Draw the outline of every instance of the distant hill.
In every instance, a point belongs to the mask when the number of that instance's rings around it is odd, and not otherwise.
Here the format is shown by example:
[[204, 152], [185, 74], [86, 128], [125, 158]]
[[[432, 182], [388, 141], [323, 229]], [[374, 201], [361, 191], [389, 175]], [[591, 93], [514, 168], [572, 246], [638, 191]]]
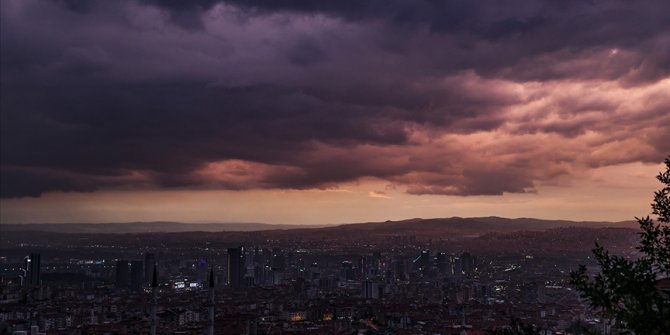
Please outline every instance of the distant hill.
[[309, 235], [349, 236], [374, 235], [415, 235], [419, 236], [434, 235], [443, 235], [473, 236], [493, 232], [503, 233], [521, 231], [543, 231], [563, 227], [604, 228], [638, 228], [637, 223], [633, 221], [610, 222], [592, 221], [545, 220], [529, 218], [519, 218], [513, 219], [497, 217], [478, 217], [472, 218], [450, 217], [452, 218], [412, 219], [397, 221], [374, 222], [345, 224], [333, 226], [319, 225], [291, 225], [252, 223], [202, 223], [158, 222], [100, 223], [29, 224], [0, 224], [0, 231], [34, 231], [64, 233], [106, 234], [113, 233], [152, 233], [197, 232], [240, 232], [293, 230], [292, 234], [298, 233]]
[[317, 225], [290, 225], [274, 224], [252, 223], [191, 223], [169, 222], [128, 222], [126, 223], [51, 223], [29, 224], [0, 224], [0, 231], [35, 231], [65, 233], [84, 233], [97, 234], [120, 233], [148, 233], [171, 232], [193, 232], [197, 231], [208, 232], [235, 231], [251, 231], [274, 230], [324, 227]]
[[638, 228], [636, 221], [607, 222], [603, 221], [584, 221], [550, 220], [527, 218], [480, 217], [470, 218], [452, 217], [447, 218], [420, 219], [420, 218], [397, 221], [375, 222], [352, 224], [321, 228], [320, 231], [329, 231], [333, 233], [360, 233], [365, 232], [380, 235], [396, 235], [400, 233], [408, 235], [442, 235], [447, 234], [462, 235], [478, 235], [491, 232], [542, 231], [564, 227], [605, 228]]

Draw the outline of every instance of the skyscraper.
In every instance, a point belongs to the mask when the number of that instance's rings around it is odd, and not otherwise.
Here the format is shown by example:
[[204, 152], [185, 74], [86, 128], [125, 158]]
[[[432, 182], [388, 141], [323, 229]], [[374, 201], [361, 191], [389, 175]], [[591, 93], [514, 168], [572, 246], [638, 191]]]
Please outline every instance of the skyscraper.
[[362, 291], [361, 296], [366, 299], [380, 299], [383, 295], [383, 287], [378, 284], [378, 283], [367, 280], [366, 280], [361, 283], [362, 285]]
[[130, 283], [130, 265], [129, 261], [125, 260], [116, 260], [116, 279], [115, 283], [117, 288], [128, 288]]
[[243, 285], [243, 280], [245, 271], [244, 247], [238, 247], [236, 248], [228, 248], [228, 285], [233, 288], [241, 288]]
[[31, 260], [30, 273], [29, 271], [30, 284], [33, 285], [39, 285], [41, 281], [41, 258], [40, 254], [31, 254], [30, 256]]
[[214, 335], [215, 311], [214, 313], [215, 301], [214, 297], [215, 279], [214, 272], [213, 268], [210, 268], [208, 284], [208, 301], [207, 305], [208, 309], [208, 335]]
[[465, 274], [471, 274], [474, 270], [474, 259], [473, 257], [470, 253], [466, 252], [461, 255], [460, 259], [461, 259], [462, 272]]
[[23, 280], [23, 285], [26, 287], [33, 287], [39, 285], [41, 280], [41, 258], [40, 254], [33, 253], [28, 256], [24, 257], [24, 266], [23, 273], [24, 271]]
[[144, 281], [144, 269], [142, 261], [135, 260], [130, 262], [130, 288], [133, 290], [140, 290]]
[[439, 252], [436, 257], [435, 261], [436, 267], [441, 274], [446, 274], [447, 272], [447, 258], [446, 253], [443, 252]]
[[421, 251], [420, 255], [415, 258], [413, 262], [414, 266], [415, 269], [421, 271], [425, 270], [430, 264], [430, 258], [431, 258], [429, 250], [424, 250], [422, 251]]
[[144, 278], [147, 284], [150, 284], [152, 277], [155, 265], [156, 265], [156, 257], [154, 253], [146, 253], [144, 259]]
[[279, 248], [273, 248], [272, 251], [272, 267], [273, 271], [281, 272], [284, 270], [285, 266], [285, 258], [283, 253], [281, 249]]
[[362, 279], [366, 279], [368, 274], [368, 266], [369, 266], [368, 262], [368, 258], [365, 256], [361, 256], [358, 260], [358, 277]]
[[150, 335], [156, 335], [157, 325], [156, 313], [157, 307], [157, 300], [158, 278], [157, 271], [154, 265], [153, 272], [151, 278], [151, 292], [150, 315]]

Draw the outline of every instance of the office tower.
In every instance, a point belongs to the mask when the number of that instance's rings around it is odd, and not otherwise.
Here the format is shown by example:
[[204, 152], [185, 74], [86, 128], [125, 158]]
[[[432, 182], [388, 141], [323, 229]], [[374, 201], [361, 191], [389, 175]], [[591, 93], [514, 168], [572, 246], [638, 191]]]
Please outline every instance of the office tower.
[[209, 293], [208, 298], [208, 335], [214, 335], [214, 330], [215, 313], [214, 311], [215, 301], [214, 297], [215, 279], [213, 268], [210, 269], [208, 284]]
[[116, 260], [116, 288], [128, 288], [130, 284], [130, 265], [129, 261], [125, 260]]
[[447, 258], [446, 253], [442, 252], [439, 252], [436, 257], [435, 263], [438, 270], [440, 274], [446, 274], [447, 272]]
[[252, 257], [253, 265], [256, 266], [262, 266], [263, 264], [263, 254], [261, 250], [257, 246], [254, 248], [253, 259]]
[[154, 264], [151, 285], [151, 296], [152, 296], [150, 308], [150, 335], [156, 335], [157, 325], [156, 315], [157, 305], [157, 293], [158, 285], [157, 270]]
[[41, 281], [41, 258], [40, 254], [30, 254], [31, 262], [29, 275], [31, 285], [39, 285]]
[[156, 257], [154, 253], [146, 253], [144, 259], [144, 278], [146, 283], [149, 284], [152, 279], [152, 276], [154, 268], [156, 264]]
[[377, 283], [370, 281], [367, 280], [362, 282], [362, 297], [366, 299], [378, 299], [381, 297], [380, 292], [380, 285]]
[[462, 258], [456, 257], [454, 259], [454, 270], [453, 272], [455, 277], [461, 277], [463, 274], [463, 265]]
[[470, 254], [466, 252], [461, 255], [460, 260], [461, 258], [461, 262], [462, 272], [465, 274], [469, 274], [473, 273], [474, 269], [474, 259]]
[[130, 288], [133, 290], [139, 290], [142, 288], [142, 284], [144, 280], [144, 271], [143, 262], [135, 260], [130, 262]]
[[243, 285], [243, 279], [245, 274], [245, 270], [244, 247], [238, 247], [236, 248], [228, 248], [228, 285], [233, 288], [241, 288]]
[[344, 280], [353, 280], [354, 278], [353, 266], [352, 262], [348, 261], [343, 261], [341, 264], [341, 278]]
[[423, 271], [424, 270], [430, 265], [430, 251], [428, 250], [424, 250], [422, 251], [421, 251], [420, 255], [414, 259], [413, 263], [415, 270]]
[[284, 270], [285, 266], [285, 260], [284, 255], [281, 249], [277, 248], [273, 248], [272, 251], [272, 267], [273, 271], [276, 271], [281, 272]]
[[23, 283], [25, 287], [30, 287], [39, 286], [41, 279], [41, 258], [40, 254], [33, 253], [28, 256], [24, 258], [24, 268], [23, 270], [25, 274], [23, 279]]
[[395, 259], [394, 259], [392, 264], [394, 276], [396, 280], [403, 280], [406, 278], [405, 271], [405, 263], [403, 259], [397, 258]]
[[358, 260], [358, 277], [362, 279], [363, 279], [367, 278], [368, 272], [368, 266], [369, 266], [368, 262], [368, 258], [365, 256], [361, 256]]
[[374, 251], [373, 254], [371, 263], [370, 267], [376, 271], [377, 271], [381, 270], [382, 262], [382, 256], [380, 252], [378, 251]]

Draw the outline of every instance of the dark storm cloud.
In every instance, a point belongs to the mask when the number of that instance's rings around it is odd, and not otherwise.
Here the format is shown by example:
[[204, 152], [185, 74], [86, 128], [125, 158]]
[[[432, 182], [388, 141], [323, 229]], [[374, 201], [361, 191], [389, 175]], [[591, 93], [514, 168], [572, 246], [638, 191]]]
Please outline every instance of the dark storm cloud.
[[[667, 2], [660, 0], [640, 2], [620, 1], [494, 1], [472, 1], [458, 0], [444, 1], [422, 0], [416, 1], [390, 0], [359, 1], [355, 0], [333, 1], [301, 1], [235, 0], [222, 1], [206, 0], [202, 1], [150, 1], [144, 2], [164, 9], [173, 14], [211, 9], [217, 3], [235, 6], [246, 10], [247, 15], [264, 15], [280, 12], [315, 15], [320, 14], [355, 22], [378, 22], [407, 29], [427, 29], [436, 34], [463, 34], [457, 46], [470, 53], [475, 48], [486, 48], [482, 42], [502, 42], [509, 46], [495, 45], [491, 52], [503, 51], [485, 60], [476, 58], [462, 66], [477, 68], [483, 73], [490, 74], [515, 61], [545, 53], [566, 50], [573, 52], [601, 47], [637, 48], [644, 42], [667, 33], [670, 21], [666, 13], [670, 8]], [[667, 59], [668, 44], [659, 50], [647, 45], [648, 50], [654, 53], [648, 57], [663, 58], [666, 66], [655, 68], [656, 72], [645, 74], [655, 79], [668, 74]], [[538, 78], [547, 78], [547, 73]]]
[[313, 41], [308, 40], [304, 40], [297, 43], [294, 47], [290, 52], [289, 57], [291, 62], [297, 65], [307, 66], [313, 64], [323, 61], [327, 58], [327, 54]]
[[253, 15], [260, 15], [278, 12], [285, 12], [301, 14], [322, 14], [352, 21], [381, 20], [394, 25], [409, 26], [428, 26], [431, 31], [440, 32], [473, 31], [492, 38], [497, 38], [516, 33], [521, 33], [532, 29], [541, 18], [534, 17], [527, 20], [512, 18], [494, 22], [490, 25], [480, 22], [484, 7], [491, 6], [502, 7], [494, 1], [479, 2], [458, 0], [454, 1], [444, 1], [422, 0], [416, 1], [382, 0], [364, 1], [352, 0], [330, 1], [311, 1], [307, 0], [293, 1], [244, 0], [214, 1], [210, 0], [198, 1], [165, 1], [158, 0], [144, 2], [165, 9], [172, 13], [197, 10], [209, 9], [218, 3], [223, 3], [243, 8]]
[[82, 176], [72, 175], [69, 176], [50, 173], [49, 171], [31, 171], [28, 169], [22, 169], [2, 168], [2, 182], [0, 186], [3, 197], [18, 197], [29, 196], [36, 197], [47, 191], [63, 191], [68, 192], [72, 191], [81, 192], [90, 192], [101, 186], [97, 184], [82, 180]]
[[[638, 160], [655, 161], [667, 146], [667, 97], [657, 96], [670, 69], [670, 24], [668, 2], [494, 1], [210, 1], [30, 1], [2, 0], [1, 41], [2, 197], [38, 196], [47, 191], [89, 191], [112, 187], [218, 187], [231, 189], [328, 187], [363, 177], [376, 177], [407, 186], [409, 193], [466, 195], [532, 191], [535, 182], [570, 172], [558, 167], [542, 172], [542, 166], [566, 161], [534, 142], [511, 137], [547, 134], [564, 145], [575, 165], [599, 166], [599, 162], [579, 158], [589, 149], [568, 141], [591, 131], [605, 133], [620, 121], [625, 127], [593, 145], [604, 146], [653, 128], [660, 133], [625, 144], [649, 146], [634, 157], [617, 157], [604, 165]], [[652, 93], [636, 95], [641, 109], [603, 93], [602, 82], [614, 82], [617, 89], [646, 89]], [[504, 165], [496, 169], [484, 167], [487, 163]], [[594, 97], [585, 97], [580, 91], [590, 90]], [[572, 82], [588, 83], [570, 88]]]

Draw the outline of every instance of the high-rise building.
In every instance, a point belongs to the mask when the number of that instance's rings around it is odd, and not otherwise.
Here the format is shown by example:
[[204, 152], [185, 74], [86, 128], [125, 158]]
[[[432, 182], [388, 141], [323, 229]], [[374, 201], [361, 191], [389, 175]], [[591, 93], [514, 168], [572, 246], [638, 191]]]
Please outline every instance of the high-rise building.
[[437, 269], [438, 269], [439, 273], [444, 274], [448, 273], [447, 272], [447, 257], [446, 253], [443, 252], [439, 252], [436, 257], [435, 261]]
[[254, 266], [262, 266], [263, 264], [263, 254], [261, 250], [257, 245], [254, 249], [253, 255], [252, 262]]
[[32, 254], [24, 258], [24, 268], [25, 276], [23, 282], [24, 286], [36, 286], [40, 284], [41, 278], [41, 258], [40, 254]]
[[144, 265], [142, 261], [135, 260], [130, 262], [130, 288], [133, 290], [140, 290], [144, 281]]
[[415, 270], [423, 271], [424, 270], [430, 265], [430, 258], [431, 258], [429, 250], [425, 250], [421, 251], [420, 255], [414, 259], [413, 263]]
[[400, 258], [397, 258], [393, 260], [392, 265], [393, 273], [396, 280], [404, 280], [406, 277], [406, 268], [404, 260]]
[[458, 257], [454, 257], [453, 270], [453, 275], [456, 277], [461, 277], [463, 274], [463, 262], [462, 258]]
[[351, 261], [343, 261], [341, 264], [341, 278], [344, 280], [353, 280], [354, 276], [353, 265]]
[[130, 262], [126, 260], [116, 260], [116, 279], [115, 283], [117, 288], [128, 288], [130, 284]]
[[245, 273], [245, 268], [244, 247], [238, 247], [236, 248], [228, 248], [228, 285], [233, 288], [241, 288], [243, 285], [243, 281]]
[[149, 285], [152, 279], [153, 272], [156, 265], [156, 257], [154, 253], [146, 253], [144, 259], [144, 278], [147, 285]]
[[473, 273], [475, 266], [475, 262], [473, 256], [469, 253], [466, 252], [461, 255], [460, 259], [461, 259], [462, 272], [465, 274], [469, 274]]
[[272, 251], [272, 267], [273, 271], [281, 272], [284, 270], [285, 266], [285, 258], [283, 253], [281, 249], [279, 248], [273, 248]]
[[362, 279], [363, 279], [367, 278], [368, 272], [369, 271], [368, 266], [369, 266], [368, 262], [368, 258], [365, 256], [361, 256], [358, 260], [358, 277]]
[[376, 250], [373, 254], [370, 266], [373, 270], [378, 271], [381, 269], [382, 261], [382, 257], [381, 252], [377, 251]]
[[214, 292], [215, 286], [215, 282], [214, 269], [210, 268], [208, 283], [208, 305], [207, 303], [208, 311], [208, 335], [214, 335], [215, 313], [214, 309], [215, 305]]
[[369, 281], [367, 280], [362, 282], [362, 291], [361, 296], [366, 299], [379, 299], [383, 297], [383, 290], [384, 290], [383, 286], [375, 282]]
[[150, 335], [156, 335], [157, 327], [156, 310], [157, 312], [157, 298], [158, 278], [157, 269], [154, 267], [151, 278], [151, 292], [150, 315]]

